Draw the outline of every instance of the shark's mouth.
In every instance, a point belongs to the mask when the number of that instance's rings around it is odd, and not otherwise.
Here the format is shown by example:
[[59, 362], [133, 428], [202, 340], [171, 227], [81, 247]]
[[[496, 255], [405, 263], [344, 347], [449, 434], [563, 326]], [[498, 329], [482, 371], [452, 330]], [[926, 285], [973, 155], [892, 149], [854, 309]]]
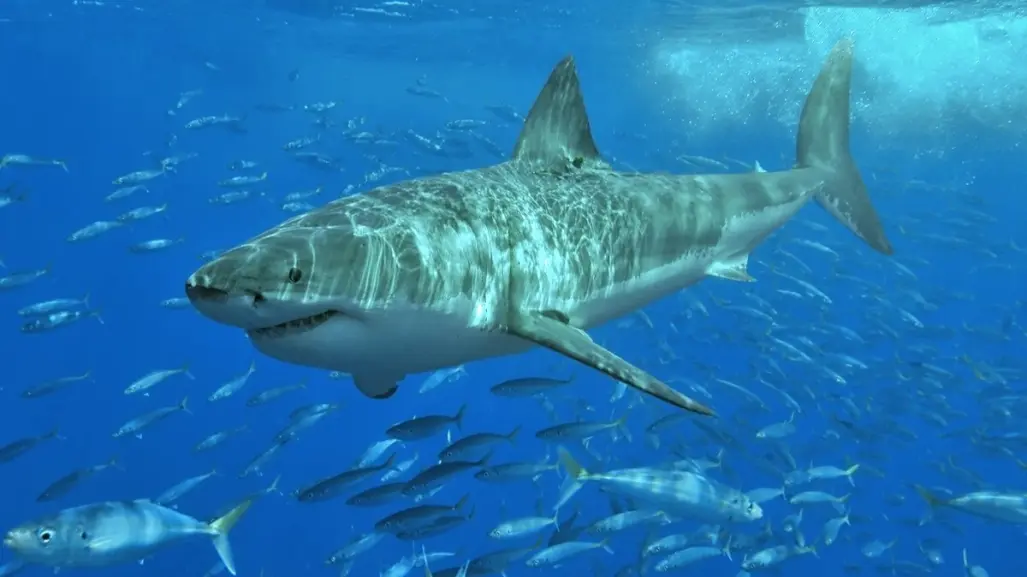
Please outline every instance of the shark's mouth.
[[250, 335], [262, 338], [279, 338], [283, 337], [311, 331], [322, 325], [332, 318], [343, 313], [337, 311], [329, 310], [318, 314], [288, 321], [268, 327], [249, 330]]

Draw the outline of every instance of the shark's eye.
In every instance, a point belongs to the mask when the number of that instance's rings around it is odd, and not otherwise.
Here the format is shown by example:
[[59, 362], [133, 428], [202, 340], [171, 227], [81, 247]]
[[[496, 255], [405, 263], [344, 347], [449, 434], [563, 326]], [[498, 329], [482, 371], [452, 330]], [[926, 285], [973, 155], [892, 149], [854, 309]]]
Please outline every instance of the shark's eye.
[[288, 278], [289, 282], [294, 284], [299, 282], [302, 278], [303, 274], [301, 270], [294, 267], [289, 270], [288, 274]]
[[51, 541], [53, 537], [53, 533], [48, 529], [41, 529], [38, 533], [38, 537], [41, 543], [47, 544]]

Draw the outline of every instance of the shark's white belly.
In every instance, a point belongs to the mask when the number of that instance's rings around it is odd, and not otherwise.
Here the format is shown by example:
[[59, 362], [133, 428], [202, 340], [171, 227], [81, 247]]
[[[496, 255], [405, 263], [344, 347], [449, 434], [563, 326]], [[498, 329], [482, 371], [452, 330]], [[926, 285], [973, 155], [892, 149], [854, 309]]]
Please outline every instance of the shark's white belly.
[[413, 307], [393, 307], [380, 311], [362, 311], [361, 318], [339, 315], [308, 331], [268, 337], [250, 333], [251, 342], [262, 353], [287, 362], [356, 374], [396, 377], [436, 370], [486, 358], [522, 352], [530, 348], [532, 344], [515, 337], [468, 326], [469, 303], [455, 303], [449, 314]]
[[631, 281], [612, 286], [605, 292], [569, 305], [566, 311], [573, 325], [589, 329], [629, 314], [673, 293], [696, 283], [703, 279], [712, 260], [704, 255], [683, 256], [680, 260], [661, 267], [653, 269]]

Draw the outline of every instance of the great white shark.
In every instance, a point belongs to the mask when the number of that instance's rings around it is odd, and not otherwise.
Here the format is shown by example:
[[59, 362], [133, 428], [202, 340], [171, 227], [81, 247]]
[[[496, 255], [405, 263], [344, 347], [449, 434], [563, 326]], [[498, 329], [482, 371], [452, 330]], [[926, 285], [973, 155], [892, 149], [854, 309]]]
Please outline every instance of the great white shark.
[[713, 410], [677, 391], [592, 340], [584, 331], [621, 317], [710, 276], [736, 281], [753, 281], [746, 268], [751, 252], [813, 198], [874, 250], [889, 255], [893, 250], [849, 151], [850, 93], [853, 46], [847, 39], [834, 46], [808, 94], [799, 120], [795, 168], [776, 172], [700, 175], [645, 174], [616, 171], [603, 161], [594, 143], [573, 58], [558, 62], [529, 113], [510, 160], [494, 166], [400, 182], [342, 198], [280, 224], [202, 266], [186, 280], [185, 292], [197, 310], [212, 320], [243, 329], [259, 352], [287, 362], [350, 373], [357, 388], [370, 398], [391, 398], [403, 377], [496, 356], [520, 353], [537, 344], [576, 360], [630, 386], [689, 411], [713, 415]]

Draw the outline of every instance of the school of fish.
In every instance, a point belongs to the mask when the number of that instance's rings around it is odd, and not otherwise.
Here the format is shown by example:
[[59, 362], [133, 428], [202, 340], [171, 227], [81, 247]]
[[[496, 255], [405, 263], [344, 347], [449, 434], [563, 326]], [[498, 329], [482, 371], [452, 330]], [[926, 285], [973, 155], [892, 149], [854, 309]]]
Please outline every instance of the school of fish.
[[[895, 256], [884, 258], [827, 225], [811, 207], [760, 246], [744, 266], [711, 276], [758, 282], [707, 281], [593, 331], [606, 343], [637, 342], [628, 360], [714, 410], [690, 414], [635, 390], [615, 371], [606, 376], [548, 355], [513, 378], [496, 380], [474, 362], [410, 377], [420, 384], [391, 401], [373, 400], [336, 384], [351, 377], [326, 371], [283, 384], [262, 379], [261, 368], [281, 363], [257, 354], [222, 383], [157, 354], [150, 370], [131, 382], [98, 384], [92, 371], [2, 387], [0, 412], [60, 397], [73, 387], [93, 387], [98, 404], [105, 395], [137, 395], [147, 408], [98, 427], [90, 443], [144, 443], [169, 420], [182, 419], [200, 404], [218, 403], [218, 419], [190, 424], [195, 436], [177, 443], [180, 451], [220, 457], [244, 450], [251, 459], [238, 471], [221, 464], [160, 473], [178, 476], [161, 495], [110, 495], [111, 501], [79, 502], [75, 495], [84, 483], [99, 483], [133, 464], [116, 459], [74, 467], [57, 479], [39, 479], [39, 494], [2, 497], [39, 502], [38, 518], [8, 521], [2, 542], [15, 556], [0, 568], [0, 577], [41, 566], [62, 570], [140, 562], [186, 540], [210, 540], [216, 552], [209, 573], [265, 574], [260, 548], [230, 547], [228, 533], [238, 523], [262, 523], [261, 504], [274, 498], [344, 517], [346, 509], [372, 511], [379, 521], [321, 536], [296, 558], [324, 557], [324, 567], [307, 573], [396, 577], [573, 574], [623, 577], [691, 569], [744, 576], [798, 564], [862, 574], [987, 576], [987, 571], [962, 542], [975, 523], [1027, 525], [1027, 494], [1011, 480], [1027, 471], [1024, 430], [1016, 415], [1027, 405], [1024, 301], [996, 302], [931, 281], [951, 258], [977, 264], [964, 275], [1024, 278], [1027, 248], [988, 234], [999, 219], [973, 187], [890, 179], [882, 167], [868, 187], [943, 199], [919, 210], [881, 211], [896, 240]], [[387, 164], [398, 148], [441, 168], [502, 163], [524, 119], [517, 106], [481, 103], [429, 134], [347, 114], [344, 102], [253, 103], [254, 109], [225, 115], [204, 104], [209, 90], [197, 87], [172, 96], [163, 114], [175, 129], [165, 149], [111, 177], [111, 189], [94, 203], [100, 218], [63, 233], [69, 245], [83, 245], [174, 213], [174, 185], [199, 157], [185, 148], [217, 130], [245, 142], [249, 124], [267, 117], [300, 133], [284, 144], [256, 143], [247, 149], [291, 157], [323, 185], [284, 190], [261, 156], [224, 158], [224, 175], [212, 181], [211, 211], [259, 201], [285, 218], [317, 209], [326, 195], [346, 196], [436, 171]], [[75, 328], [84, 338], [117, 334], [83, 286], [75, 294], [56, 294], [48, 279], [62, 263], [27, 263], [7, 245], [0, 283], [0, 308], [28, 335]], [[0, 219], [17, 219], [36, 199], [29, 193], [34, 172], [56, 169], [74, 182], [77, 162], [14, 150], [0, 157]], [[41, 451], [62, 460], [59, 423], [42, 423], [37, 431], [2, 431], [0, 463], [10, 475], [24, 454]], [[351, 412], [387, 415], [393, 421], [358, 448], [319, 435], [318, 428]], [[647, 159], [679, 172], [766, 172], [759, 164], [652, 149]], [[222, 252], [193, 244], [186, 215], [181, 235], [127, 243], [127, 251], [156, 260], [169, 251], [193, 251], [215, 261]], [[179, 500], [214, 483], [238, 483], [238, 494], [217, 516], [178, 507]], [[405, 90], [411, 106], [455, 106], [423, 78]], [[301, 444], [323, 455], [320, 462], [298, 469], [277, 467], [279, 455]], [[270, 439], [254, 439], [248, 422], [272, 414], [257, 407], [271, 407], [282, 416], [282, 429]], [[123, 302], [122, 307], [163, 307], [170, 315], [193, 308], [187, 296], [171, 294], [163, 303]], [[379, 165], [359, 178], [343, 171], [353, 150]], [[488, 389], [494, 400], [486, 406], [463, 400], [469, 388]], [[984, 459], [1007, 476], [983, 475], [962, 463]], [[962, 326], [938, 322], [951, 307], [967, 315]], [[538, 417], [499, 428], [506, 410]], [[922, 432], [962, 443], [949, 453]], [[994, 343], [992, 357], [969, 354], [981, 342]], [[214, 324], [196, 315], [195, 331], [214, 330]], [[903, 466], [901, 454], [923, 461], [918, 470]], [[642, 142], [636, 134], [620, 134], [622, 142]], [[263, 477], [257, 490], [240, 479]]]

